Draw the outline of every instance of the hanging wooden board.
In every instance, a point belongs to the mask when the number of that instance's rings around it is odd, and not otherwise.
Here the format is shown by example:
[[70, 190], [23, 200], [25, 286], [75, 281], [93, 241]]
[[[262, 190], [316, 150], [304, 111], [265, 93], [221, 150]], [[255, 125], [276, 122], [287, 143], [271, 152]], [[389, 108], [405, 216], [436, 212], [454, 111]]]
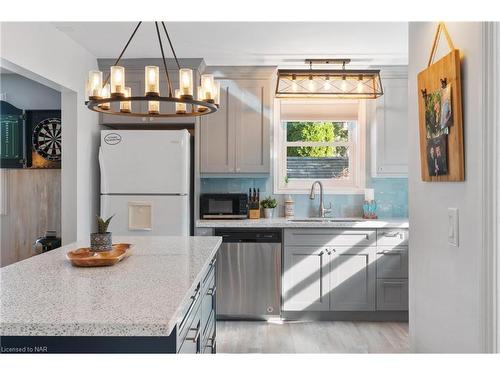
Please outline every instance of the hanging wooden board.
[[[464, 149], [462, 115], [461, 80], [461, 68], [460, 51], [454, 48], [453, 44], [444, 24], [440, 23], [437, 29], [427, 68], [418, 74], [419, 122], [421, 170], [422, 181], [464, 181], [465, 177], [464, 166]], [[433, 64], [441, 31], [444, 31], [451, 52]]]

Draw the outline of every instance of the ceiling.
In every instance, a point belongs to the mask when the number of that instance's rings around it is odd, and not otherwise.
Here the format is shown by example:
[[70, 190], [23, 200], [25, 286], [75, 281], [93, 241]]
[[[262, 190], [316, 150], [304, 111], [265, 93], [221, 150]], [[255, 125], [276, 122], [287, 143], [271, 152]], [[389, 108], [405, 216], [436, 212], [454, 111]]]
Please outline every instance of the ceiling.
[[[272, 65], [292, 67], [302, 67], [305, 58], [328, 58], [343, 57], [352, 59], [351, 66], [390, 65], [406, 65], [408, 61], [408, 24], [403, 22], [242, 22], [168, 22], [166, 25], [178, 57], [189, 58], [204, 58], [207, 65], [211, 66], [222, 65]], [[134, 29], [136, 22], [54, 22], [58, 29], [83, 46], [98, 58], [112, 58], [117, 57]], [[142, 24], [123, 58], [141, 58], [161, 57], [153, 22], [147, 22]], [[167, 51], [167, 58], [172, 56]]]

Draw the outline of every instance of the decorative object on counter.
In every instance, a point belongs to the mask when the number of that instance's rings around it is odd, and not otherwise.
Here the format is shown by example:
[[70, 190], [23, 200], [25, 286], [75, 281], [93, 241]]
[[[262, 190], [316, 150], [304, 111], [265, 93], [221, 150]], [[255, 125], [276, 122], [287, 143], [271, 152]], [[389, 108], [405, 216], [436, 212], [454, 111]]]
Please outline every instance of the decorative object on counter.
[[91, 249], [95, 252], [104, 252], [112, 250], [112, 233], [107, 231], [110, 222], [114, 215], [105, 220], [97, 215], [98, 232], [94, 233], [91, 233], [90, 236]]
[[[278, 69], [278, 76], [275, 96], [281, 98], [324, 98], [347, 99], [375, 99], [383, 95], [383, 90], [380, 75], [380, 70], [367, 69], [359, 70], [346, 70], [345, 65], [350, 63], [351, 59], [308, 59], [304, 62], [309, 65], [309, 69], [300, 69], [290, 70]], [[338, 64], [342, 66], [342, 69], [332, 70], [327, 70], [323, 69], [313, 70], [312, 65], [333, 65]]]
[[57, 232], [54, 230], [47, 230], [45, 236], [38, 238], [33, 244], [33, 249], [36, 254], [40, 254], [57, 248], [61, 246], [61, 238], [57, 237]]
[[289, 219], [294, 217], [294, 200], [293, 200], [291, 195], [289, 193], [286, 198], [284, 204], [285, 202], [285, 210], [284, 215], [285, 213], [285, 218]]
[[273, 216], [273, 209], [277, 207], [277, 203], [276, 199], [275, 199], [270, 196], [260, 202], [261, 207], [264, 209], [264, 217], [267, 218], [272, 218]]
[[248, 213], [249, 211], [249, 219], [260, 219], [260, 189], [257, 189], [253, 188], [253, 193], [251, 187], [249, 190], [249, 199], [248, 203], [249, 207]]
[[[197, 98], [193, 94], [194, 90], [193, 71], [187, 68], [181, 68], [172, 43], [164, 22], [154, 22], [159, 45], [162, 57], [163, 65], [166, 76], [168, 95], [163, 97], [160, 91], [159, 66], [145, 66], [144, 95], [131, 92], [130, 88], [126, 87], [126, 79], [125, 68], [118, 65], [121, 59], [140, 26], [142, 22], [138, 23], [119, 56], [111, 67], [110, 73], [103, 83], [102, 72], [94, 70], [90, 72], [86, 83], [87, 99], [85, 103], [90, 110], [111, 115], [116, 115], [140, 117], [192, 117], [206, 115], [217, 111], [219, 106], [220, 92], [220, 85], [214, 81], [214, 76], [210, 74], [203, 74], [200, 81], [201, 87], [197, 92]], [[174, 89], [167, 66], [159, 24], [161, 25], [168, 42], [179, 71], [179, 89]], [[148, 102], [148, 112], [136, 112], [131, 110], [132, 103]], [[175, 111], [162, 112], [159, 102], [168, 102], [175, 103]], [[119, 103], [119, 109], [112, 108], [115, 103]], [[174, 95], [177, 90], [178, 94]]]
[[363, 205], [363, 218], [366, 219], [377, 219], [376, 211], [377, 205], [375, 200], [374, 199], [374, 189], [365, 189], [365, 197]]
[[129, 250], [132, 244], [124, 243], [119, 244], [113, 244], [110, 251], [100, 252], [96, 252], [90, 248], [81, 248], [67, 253], [67, 258], [73, 266], [82, 267], [92, 267], [111, 266], [119, 262], [130, 254]]
[[[464, 168], [464, 143], [463, 136], [461, 86], [461, 69], [460, 50], [455, 48], [444, 23], [440, 21], [436, 31], [427, 67], [418, 74], [419, 106], [419, 118], [421, 173], [422, 180], [431, 182], [446, 181], [464, 181], [465, 177]], [[433, 63], [442, 31], [444, 33], [450, 52], [435, 63]]]

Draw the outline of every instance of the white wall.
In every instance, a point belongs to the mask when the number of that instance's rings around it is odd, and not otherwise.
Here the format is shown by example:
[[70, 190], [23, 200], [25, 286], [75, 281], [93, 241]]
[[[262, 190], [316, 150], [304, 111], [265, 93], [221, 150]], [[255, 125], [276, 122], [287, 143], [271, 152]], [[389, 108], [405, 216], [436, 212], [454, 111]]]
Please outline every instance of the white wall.
[[[418, 105], [417, 74], [426, 67], [437, 23], [410, 23], [409, 30], [409, 216], [411, 229], [410, 248], [410, 335], [412, 352], [484, 352], [483, 331], [483, 300], [485, 291], [482, 276], [482, 212], [481, 208], [482, 184], [482, 124], [483, 108], [482, 103], [483, 31], [484, 23], [446, 23], [456, 48], [463, 54], [462, 75], [463, 116], [465, 143], [465, 164], [466, 182], [426, 183], [421, 181], [418, 133]], [[448, 227], [447, 207], [459, 207], [459, 248], [447, 244]], [[444, 36], [436, 60], [446, 53], [447, 48]]]
[[61, 96], [60, 92], [17, 74], [0, 74], [0, 93], [6, 96], [4, 100], [20, 109], [33, 110], [60, 109], [61, 107]]
[[62, 236], [65, 243], [78, 239], [88, 239], [88, 234], [92, 228], [98, 205], [98, 173], [97, 150], [99, 138], [98, 116], [84, 106], [85, 92], [85, 81], [88, 71], [97, 67], [97, 59], [85, 49], [57, 29], [50, 23], [37, 22], [15, 23], [1, 23], [0, 64], [7, 69], [55, 89], [61, 92], [63, 133], [62, 138], [63, 146], [62, 169]]

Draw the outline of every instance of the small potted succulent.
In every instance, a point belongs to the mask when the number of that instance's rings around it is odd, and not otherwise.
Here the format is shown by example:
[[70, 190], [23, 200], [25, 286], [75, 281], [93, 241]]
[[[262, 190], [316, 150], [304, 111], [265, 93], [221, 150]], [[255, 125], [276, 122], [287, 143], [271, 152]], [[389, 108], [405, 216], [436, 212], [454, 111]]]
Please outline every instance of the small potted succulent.
[[90, 234], [90, 238], [91, 250], [95, 252], [99, 252], [110, 251], [112, 250], [112, 236], [111, 232], [108, 232], [108, 227], [110, 222], [114, 215], [105, 220], [101, 217], [97, 216], [97, 220], [98, 232]]
[[269, 196], [270, 197], [268, 197], [261, 201], [261, 206], [264, 210], [264, 217], [267, 218], [272, 218], [273, 216], [273, 210], [277, 205], [277, 200], [273, 198]]

